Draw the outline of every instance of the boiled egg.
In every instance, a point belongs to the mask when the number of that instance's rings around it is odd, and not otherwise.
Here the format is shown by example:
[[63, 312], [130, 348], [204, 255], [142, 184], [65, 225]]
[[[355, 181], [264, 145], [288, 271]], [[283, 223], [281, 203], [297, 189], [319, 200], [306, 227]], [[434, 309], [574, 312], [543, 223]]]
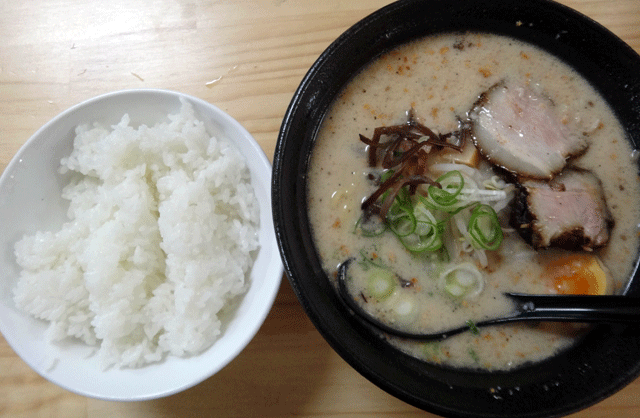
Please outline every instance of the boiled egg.
[[608, 289], [608, 282], [606, 268], [596, 256], [592, 254], [570, 254], [572, 255], [563, 256], [553, 260], [546, 267], [546, 276], [549, 278], [553, 293], [563, 294], [602, 295], [607, 293]]

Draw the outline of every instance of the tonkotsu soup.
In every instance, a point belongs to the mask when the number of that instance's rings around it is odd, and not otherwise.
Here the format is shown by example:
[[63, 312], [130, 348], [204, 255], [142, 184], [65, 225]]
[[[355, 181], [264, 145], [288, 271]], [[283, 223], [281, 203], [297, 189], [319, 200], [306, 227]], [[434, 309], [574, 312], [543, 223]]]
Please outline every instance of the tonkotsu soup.
[[308, 204], [314, 242], [328, 277], [334, 278], [339, 265], [349, 259], [348, 286], [352, 298], [371, 315], [396, 328], [412, 332], [435, 332], [461, 325], [469, 325], [469, 332], [437, 342], [417, 342], [381, 335], [397, 348], [426, 361], [450, 366], [502, 370], [546, 358], [571, 345], [586, 328], [578, 324], [525, 323], [475, 329], [476, 322], [509, 312], [514, 308], [504, 292], [539, 294], [611, 294], [620, 292], [631, 273], [638, 246], [638, 205], [640, 201], [635, 154], [614, 114], [597, 92], [569, 66], [534, 46], [496, 35], [470, 33], [441, 35], [405, 44], [376, 58], [349, 82], [329, 109], [316, 138], [308, 173]]

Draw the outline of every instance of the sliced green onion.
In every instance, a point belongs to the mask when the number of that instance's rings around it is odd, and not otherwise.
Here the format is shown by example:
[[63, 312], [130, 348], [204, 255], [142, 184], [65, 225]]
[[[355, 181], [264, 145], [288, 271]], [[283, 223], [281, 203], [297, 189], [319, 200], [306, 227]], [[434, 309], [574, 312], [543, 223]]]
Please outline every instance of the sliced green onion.
[[401, 289], [401, 279], [397, 276], [395, 276], [397, 287], [390, 295], [378, 300], [381, 311], [385, 313], [387, 322], [392, 323], [399, 329], [408, 329], [416, 320], [420, 311], [419, 306], [416, 302], [415, 296], [410, 296], [411, 290]]
[[368, 237], [372, 237], [380, 235], [387, 230], [387, 224], [382, 221], [371, 220], [371, 219], [366, 222], [364, 220], [364, 215], [358, 219], [355, 225], [354, 232], [360, 231], [363, 236]]
[[446, 284], [444, 289], [446, 293], [447, 293], [451, 296], [456, 297], [456, 298], [461, 297], [465, 294], [466, 290], [461, 286], [454, 281], [451, 281]]
[[411, 196], [409, 192], [407, 187], [403, 187], [397, 194], [395, 199], [395, 203], [396, 203], [407, 208], [411, 208], [412, 207], [412, 203]]
[[444, 223], [438, 221], [432, 213], [422, 204], [419, 202], [411, 208], [400, 205], [394, 206], [387, 218], [388, 223], [390, 228], [398, 238], [408, 251], [414, 252], [435, 251], [441, 248], [443, 244], [442, 236], [444, 231]]
[[457, 196], [459, 195], [464, 186], [464, 179], [461, 173], [456, 170], [448, 172], [441, 176], [436, 181], [441, 185], [441, 189], [435, 186], [429, 186], [428, 191], [430, 197], [437, 205], [447, 207], [445, 206], [450, 206], [458, 202]]
[[393, 293], [397, 285], [395, 274], [388, 270], [381, 268], [372, 268], [368, 274], [368, 279], [367, 288], [371, 296], [379, 301], [386, 299]]
[[434, 214], [432, 212], [424, 203], [424, 202], [420, 200], [414, 205], [413, 210], [414, 215], [417, 221], [422, 222], [427, 222], [436, 223], [437, 221]]
[[503, 237], [503, 232], [499, 224], [498, 216], [491, 206], [483, 204], [478, 204], [473, 210], [471, 214], [468, 226], [468, 231], [474, 245], [482, 249], [491, 250], [496, 250], [501, 244]]
[[[446, 205], [442, 205], [437, 203], [430, 194], [426, 197], [418, 194], [418, 198], [423, 205], [432, 210], [440, 211], [452, 214], [455, 214], [468, 207], [473, 206], [477, 202], [458, 199], [456, 197], [455, 202]], [[436, 188], [437, 191], [441, 189]]]
[[410, 235], [416, 230], [416, 218], [411, 207], [399, 204], [395, 204], [390, 210], [387, 216], [387, 222], [390, 229], [397, 237], [404, 237]]
[[[437, 251], [443, 247], [444, 243], [443, 235], [447, 225], [452, 218], [468, 208], [474, 208], [469, 212], [464, 212], [464, 225], [458, 225], [459, 228], [466, 228], [464, 234], [469, 242], [478, 250], [496, 250], [500, 245], [504, 236], [495, 211], [491, 206], [480, 202], [503, 200], [507, 197], [506, 191], [479, 189], [473, 180], [464, 177], [461, 170], [452, 170], [440, 176], [437, 180], [441, 187], [429, 186], [427, 197], [419, 193], [410, 196], [409, 187], [404, 187], [399, 190], [387, 214], [386, 219], [382, 220], [373, 216], [365, 222], [363, 216], [356, 223], [354, 233], [360, 233], [364, 236], [373, 237], [383, 234], [388, 228], [399, 239], [406, 249], [412, 252]], [[383, 182], [394, 174], [394, 170], [388, 170], [380, 175]], [[449, 291], [453, 294], [461, 291], [451, 284]], [[383, 201], [391, 191], [387, 191], [380, 197]], [[492, 179], [494, 183], [498, 180]]]
[[444, 224], [439, 222], [417, 222], [416, 231], [417, 232], [404, 237], [400, 237], [400, 239], [405, 248], [412, 252], [421, 252], [428, 251], [433, 252], [438, 250], [442, 247], [443, 243], [442, 235], [444, 231]]
[[477, 335], [480, 333], [478, 328], [475, 323], [471, 320], [467, 320], [466, 323], [469, 329], [472, 334]]
[[484, 288], [484, 279], [481, 272], [471, 263], [461, 263], [447, 269], [441, 274], [439, 283], [441, 288], [450, 296], [457, 298], [473, 298], [480, 294]]

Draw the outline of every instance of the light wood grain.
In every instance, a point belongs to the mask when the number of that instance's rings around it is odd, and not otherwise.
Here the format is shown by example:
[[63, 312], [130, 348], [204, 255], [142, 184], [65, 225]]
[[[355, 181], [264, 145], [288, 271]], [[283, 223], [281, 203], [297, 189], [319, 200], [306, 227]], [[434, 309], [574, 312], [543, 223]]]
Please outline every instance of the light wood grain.
[[[216, 1], [192, 0], [121, 0], [88, 2], [83, 0], [0, 0], [0, 173], [20, 147], [42, 125], [63, 110], [90, 97], [115, 90], [141, 87], [177, 90], [210, 101], [236, 118], [253, 134], [271, 159], [280, 123], [297, 85], [319, 54], [344, 30], [371, 12], [389, 3], [384, 0], [237, 0]], [[396, 417], [431, 416], [386, 394], [354, 371], [328, 346], [305, 315], [287, 281], [283, 282], [274, 307], [262, 328], [244, 352], [218, 374], [185, 392], [155, 401], [124, 403], [99, 401], [76, 395], [49, 383], [31, 370], [0, 336], [0, 416], [15, 417], [348, 417]], [[640, 52], [640, 0], [564, 0], [560, 1], [599, 22], [626, 41], [635, 50]], [[578, 418], [613, 416], [620, 418], [640, 417], [640, 381], [636, 381], [609, 398], [572, 416]]]

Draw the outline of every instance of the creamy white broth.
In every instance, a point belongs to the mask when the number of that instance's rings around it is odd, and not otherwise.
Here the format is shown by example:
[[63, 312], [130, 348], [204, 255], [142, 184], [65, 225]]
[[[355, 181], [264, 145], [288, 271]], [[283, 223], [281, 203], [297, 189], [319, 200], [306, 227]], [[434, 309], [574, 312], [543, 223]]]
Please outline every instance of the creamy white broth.
[[[411, 108], [421, 123], [442, 133], [457, 130], [459, 118], [464, 118], [482, 92], [506, 78], [532, 88], [551, 99], [564, 123], [580, 135], [586, 136], [590, 144], [588, 151], [572, 163], [592, 171], [602, 180], [608, 205], [615, 220], [610, 243], [597, 254], [610, 273], [609, 293], [619, 292], [629, 276], [638, 249], [638, 203], [640, 199], [636, 164], [622, 128], [609, 108], [589, 84], [563, 63], [532, 46], [500, 36], [477, 34], [455, 34], [429, 38], [404, 45], [381, 56], [369, 65], [349, 83], [332, 106], [319, 132], [309, 168], [309, 212], [316, 246], [327, 274], [331, 277], [340, 263], [351, 257], [358, 259], [363, 252], [414, 283], [411, 289], [420, 304], [430, 308], [422, 311], [417, 331], [428, 331], [503, 314], [511, 309], [510, 302], [501, 295], [505, 292], [546, 293], [551, 292], [543, 261], [557, 252], [552, 250], [535, 252], [513, 231], [505, 230], [505, 238], [499, 250], [488, 253], [489, 265], [483, 272], [486, 281], [483, 291], [472, 301], [453, 300], [439, 294], [438, 275], [448, 264], [429, 253], [411, 254], [393, 236], [363, 237], [352, 232], [361, 214], [360, 203], [376, 189], [368, 177], [371, 171], [367, 163], [366, 146], [357, 139], [359, 134], [371, 136], [374, 128], [404, 123]], [[390, 339], [398, 347], [427, 361], [457, 366], [504, 369], [550, 356], [573, 342], [579, 326], [519, 324], [481, 329], [479, 334], [468, 333], [435, 343], [416, 343]], [[381, 304], [364, 303], [363, 308], [380, 315]], [[354, 292], [366, 292], [365, 285], [356, 279]], [[383, 302], [390, 305], [398, 290]], [[402, 318], [388, 317], [383, 319], [402, 322]]]

